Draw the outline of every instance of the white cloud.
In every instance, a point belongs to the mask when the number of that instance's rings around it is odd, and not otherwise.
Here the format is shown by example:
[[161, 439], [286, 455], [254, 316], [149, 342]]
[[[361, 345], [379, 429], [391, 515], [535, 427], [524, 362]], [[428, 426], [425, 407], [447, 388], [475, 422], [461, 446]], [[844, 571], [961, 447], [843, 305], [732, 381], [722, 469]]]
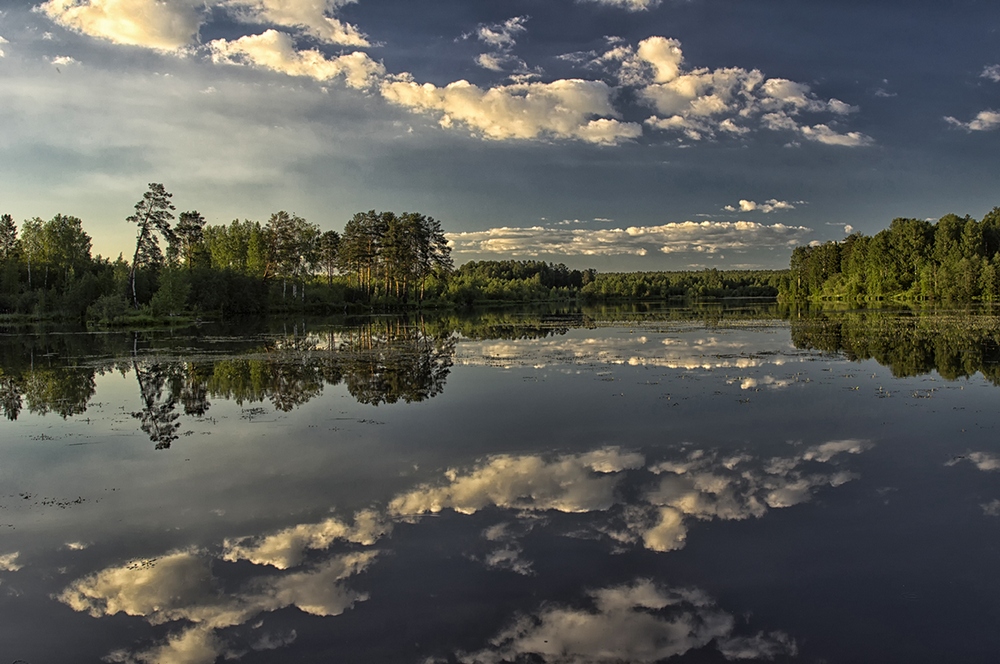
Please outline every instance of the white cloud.
[[365, 47], [370, 45], [365, 36], [354, 26], [327, 15], [343, 5], [350, 4], [356, 0], [217, 0], [224, 6], [233, 8], [237, 17], [246, 22], [275, 24], [284, 27], [301, 28], [306, 34], [332, 44], [354, 47]]
[[736, 622], [731, 615], [715, 607], [711, 599], [699, 590], [663, 588], [646, 579], [639, 579], [628, 585], [607, 587], [588, 592], [588, 607], [546, 605], [535, 613], [518, 617], [513, 624], [491, 640], [491, 647], [474, 653], [459, 653], [458, 658], [461, 662], [488, 664], [526, 659], [529, 654], [540, 661], [569, 664], [609, 664], [616, 662], [650, 663], [667, 659], [713, 643], [726, 658], [767, 658], [779, 655], [796, 655], [797, 648], [793, 640], [779, 632], [753, 637], [733, 637]]
[[205, 2], [196, 0], [173, 0], [169, 3], [158, 0], [48, 0], [36, 8], [55, 22], [74, 31], [120, 44], [139, 46], [162, 51], [179, 51], [195, 41], [204, 17]]
[[1000, 112], [993, 110], [986, 110], [978, 113], [974, 119], [967, 123], [962, 122], [951, 116], [944, 117], [945, 121], [951, 125], [969, 131], [991, 131], [1000, 128]]
[[[771, 213], [777, 211], [795, 209], [795, 204], [787, 201], [780, 201], [776, 199], [771, 199], [763, 203], [758, 203], [754, 201], [745, 199], [739, 200], [739, 210], [743, 212], [758, 211], [765, 213]], [[728, 204], [724, 209], [728, 211], [736, 211], [736, 207]]]
[[597, 144], [614, 144], [637, 138], [641, 133], [641, 127], [615, 119], [618, 115], [611, 102], [612, 89], [604, 82], [575, 79], [557, 80], [549, 83], [527, 82], [484, 89], [463, 80], [439, 87], [429, 83], [419, 84], [408, 74], [388, 78], [382, 83], [381, 94], [390, 102], [416, 112], [439, 114], [441, 127], [464, 126], [486, 138], [495, 140], [551, 138], [574, 139]]
[[633, 12], [649, 10], [658, 6], [662, 0], [578, 0], [582, 2], [590, 2], [610, 7], [622, 9]]
[[0, 571], [5, 571], [12, 572], [20, 570], [23, 567], [16, 562], [19, 556], [19, 552], [15, 552], [8, 554], [0, 555]]
[[[9, 43], [9, 41], [1, 36], [0, 37], [0, 45]], [[0, 57], [5, 57], [5, 53], [3, 49], [1, 47], [0, 49]]]
[[607, 70], [616, 75], [622, 85], [636, 87], [639, 99], [658, 112], [644, 122], [653, 129], [678, 133], [693, 141], [714, 139], [721, 135], [741, 136], [759, 127], [777, 131], [793, 131], [810, 140], [827, 144], [853, 147], [870, 144], [873, 139], [857, 132], [839, 133], [826, 124], [809, 125], [800, 123], [796, 116], [803, 114], [830, 114], [839, 118], [855, 112], [856, 108], [837, 99], [823, 99], [814, 94], [808, 85], [780, 78], [766, 78], [761, 71], [738, 68], [687, 68], [679, 40], [656, 36], [640, 41], [636, 48], [613, 40], [610, 50], [592, 59], [590, 64]]
[[57, 56], [50, 59], [50, 63], [56, 66], [69, 66], [80, 63], [72, 57], [68, 56]]
[[984, 68], [980, 75], [983, 78], [989, 79], [994, 82], [1000, 83], [1000, 64], [994, 64], [996, 65], [991, 65]]
[[854, 231], [854, 227], [850, 224], [846, 224], [845, 226], [844, 224], [844, 234], [846, 235], [850, 235], [855, 232]]
[[474, 59], [478, 65], [488, 70], [496, 72], [512, 71], [529, 78], [539, 75], [540, 70], [530, 71], [527, 64], [521, 59], [510, 52], [516, 44], [516, 36], [526, 30], [525, 24], [529, 18], [528, 16], [517, 16], [500, 23], [479, 25], [474, 32], [463, 35], [463, 39], [474, 37], [493, 50], [489, 52], [480, 54]]
[[687, 253], [702, 253], [715, 254], [723, 250], [736, 249], [784, 248], [801, 243], [812, 230], [805, 227], [780, 224], [767, 225], [748, 221], [725, 222], [709, 221], [685, 221], [653, 226], [607, 229], [553, 228], [540, 227], [518, 228], [502, 227], [481, 231], [447, 234], [455, 253], [489, 253], [532, 257], [550, 254], [596, 256], [630, 255], [643, 256], [654, 251], [670, 254]]
[[828, 145], [848, 147], [860, 147], [870, 145], [874, 142], [872, 138], [859, 132], [838, 133], [826, 124], [819, 124], [812, 126], [803, 126], [799, 127], [799, 131], [806, 139]]
[[516, 43], [516, 35], [526, 31], [525, 25], [529, 16], [517, 16], [500, 23], [479, 25], [473, 34], [467, 36], [474, 36], [483, 43], [498, 50], [510, 50]]
[[[443, 86], [418, 82], [407, 72], [388, 75], [383, 66], [361, 51], [332, 57], [317, 49], [299, 49], [292, 35], [270, 28], [260, 34], [212, 41], [205, 49], [216, 63], [253, 65], [292, 76], [308, 77], [321, 81], [342, 77], [349, 88], [378, 90], [387, 101], [413, 112], [436, 115], [442, 128], [463, 127], [489, 140], [568, 139], [613, 146], [642, 136], [643, 124], [624, 121], [615, 101], [618, 90], [601, 80], [563, 79], [546, 82], [532, 81], [540, 72], [509, 52], [525, 29], [526, 16], [517, 16], [496, 24], [481, 25], [470, 35], [493, 49], [476, 57], [478, 65], [495, 72], [511, 72], [512, 84], [483, 88], [462, 79]], [[610, 51], [592, 58], [590, 64], [613, 68], [622, 85], [637, 87], [638, 98], [658, 112], [644, 121], [652, 129], [679, 133], [692, 141], [745, 135], [757, 127], [792, 131], [809, 140], [830, 145], [849, 146], [870, 145], [871, 138], [857, 132], [840, 133], [828, 124], [800, 124], [793, 116], [807, 112], [844, 116], [856, 109], [842, 101], [820, 99], [804, 84], [778, 78], [767, 79], [757, 70], [686, 68], [679, 40], [656, 36], [641, 41], [635, 48], [609, 37]], [[224, 11], [237, 20], [292, 29], [328, 43], [360, 48], [371, 45], [363, 33], [332, 15], [351, 0], [179, 0], [169, 3], [158, 0], [48, 0], [37, 9], [57, 23], [82, 33], [114, 42], [181, 54], [195, 52], [201, 27], [214, 11]], [[596, 0], [632, 10], [647, 9], [657, 4], [656, 0]]]
[[232, 17], [245, 22], [264, 23], [300, 29], [309, 35], [328, 43], [356, 47], [370, 46], [368, 40], [354, 27], [326, 14], [353, 0], [173, 0], [166, 2], [159, 0], [48, 0], [37, 8], [54, 21], [67, 28], [87, 35], [126, 45], [132, 45], [170, 52], [182, 51], [196, 42], [201, 27], [207, 16], [207, 10], [217, 7], [229, 10]]
[[415, 516], [450, 509], [463, 514], [471, 514], [491, 505], [505, 508], [529, 511], [553, 510], [570, 513], [606, 510], [615, 503], [614, 490], [620, 478], [619, 471], [641, 467], [644, 462], [642, 455], [624, 452], [616, 448], [605, 448], [584, 454], [562, 456], [549, 460], [537, 455], [503, 455], [492, 457], [467, 473], [451, 470], [445, 474], [448, 481], [442, 485], [424, 485], [393, 499], [389, 506], [389, 513], [396, 516]]
[[362, 52], [355, 52], [330, 59], [318, 50], [297, 50], [290, 35], [274, 30], [268, 30], [261, 34], [242, 37], [235, 40], [213, 40], [208, 46], [215, 62], [230, 64], [249, 64], [293, 76], [309, 77], [321, 81], [343, 76], [347, 86], [356, 89], [368, 89], [385, 75], [384, 67]]

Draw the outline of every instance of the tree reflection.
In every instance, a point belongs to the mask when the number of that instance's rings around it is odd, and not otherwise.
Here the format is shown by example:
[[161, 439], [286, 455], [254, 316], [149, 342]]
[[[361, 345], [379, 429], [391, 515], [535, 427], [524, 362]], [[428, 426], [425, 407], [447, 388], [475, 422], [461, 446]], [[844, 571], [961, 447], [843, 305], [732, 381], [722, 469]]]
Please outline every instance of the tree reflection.
[[8, 375], [0, 371], [0, 409], [8, 420], [15, 421], [20, 413], [22, 406], [22, 391], [18, 380], [14, 376]]
[[422, 325], [397, 322], [380, 325], [371, 325], [353, 330], [344, 335], [338, 350], [342, 358], [342, 371], [348, 391], [361, 403], [376, 405], [402, 400], [407, 403], [423, 401], [441, 393], [453, 363], [456, 340], [452, 335], [429, 335]]
[[151, 363], [140, 366], [138, 360], [133, 360], [133, 367], [139, 386], [142, 409], [132, 413], [132, 417], [140, 420], [140, 429], [147, 434], [157, 450], [169, 448], [172, 442], [178, 438], [178, 431], [180, 427], [179, 414], [175, 412], [177, 397], [170, 391], [164, 399], [163, 394], [168, 372], [158, 363]]
[[792, 342], [799, 348], [844, 353], [852, 362], [873, 359], [883, 366], [888, 366], [895, 377], [916, 376], [936, 371], [945, 379], [954, 380], [980, 373], [995, 385], [1000, 385], [1000, 322], [995, 317], [954, 314], [935, 314], [929, 313], [864, 311], [860, 312], [815, 312], [791, 319]]

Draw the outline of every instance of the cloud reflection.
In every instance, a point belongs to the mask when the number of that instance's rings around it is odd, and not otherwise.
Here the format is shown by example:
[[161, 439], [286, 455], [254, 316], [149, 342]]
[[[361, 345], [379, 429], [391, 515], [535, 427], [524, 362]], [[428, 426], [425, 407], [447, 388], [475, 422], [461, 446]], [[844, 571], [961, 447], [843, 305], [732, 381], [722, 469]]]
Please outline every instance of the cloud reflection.
[[535, 613], [522, 615], [492, 640], [490, 647], [474, 653], [460, 653], [459, 662], [489, 664], [517, 660], [526, 657], [546, 663], [599, 664], [618, 662], [644, 663], [660, 661], [713, 643], [726, 659], [772, 659], [778, 655], [796, 655], [797, 647], [793, 640], [782, 632], [745, 637], [734, 636], [735, 620], [731, 615], [717, 608], [709, 597], [696, 589], [671, 589], [658, 586], [648, 579], [639, 579], [628, 585], [607, 587], [588, 592], [589, 604], [586, 608], [554, 605], [544, 606]]
[[[183, 621], [185, 626], [154, 647], [132, 653], [124, 649], [110, 653], [108, 660], [118, 662], [155, 662], [159, 664], [192, 664], [209, 663], [226, 653], [233, 654], [222, 630], [244, 624], [257, 615], [289, 607], [317, 616], [337, 616], [369, 596], [347, 588], [344, 581], [366, 569], [378, 555], [373, 551], [356, 552], [330, 558], [304, 571], [251, 578], [235, 593], [226, 593], [222, 583], [212, 572], [213, 556], [198, 550], [173, 551], [159, 558], [131, 562], [122, 566], [111, 567], [74, 581], [56, 598], [73, 609], [97, 617], [124, 614], [143, 618], [152, 625]], [[257, 646], [282, 642], [286, 637], [258, 638]]]
[[[807, 502], [820, 487], [841, 485], [857, 476], [838, 467], [841, 458], [862, 453], [872, 446], [867, 440], [846, 439], [793, 447], [790, 454], [762, 458], [746, 452], [717, 453], [686, 447], [673, 458], [648, 464], [643, 454], [609, 446], [582, 453], [555, 455], [492, 455], [466, 468], [449, 468], [440, 480], [423, 483], [397, 495], [383, 507], [359, 511], [350, 522], [333, 517], [314, 523], [300, 524], [261, 536], [226, 539], [218, 556], [202, 549], [177, 550], [156, 558], [109, 567], [74, 581], [56, 598], [76, 611], [99, 617], [121, 614], [140, 617], [152, 625], [179, 623], [178, 629], [150, 648], [111, 652], [108, 661], [125, 663], [207, 664], [221, 657], [238, 658], [250, 650], [277, 648], [294, 640], [294, 634], [262, 635], [242, 650], [234, 648], [232, 630], [259, 615], [289, 607], [317, 616], [337, 616], [369, 596], [349, 588], [345, 582], [369, 567], [379, 555], [375, 550], [353, 551], [307, 565], [306, 553], [327, 550], [336, 542], [369, 547], [389, 534], [398, 520], [419, 528], [421, 515], [449, 510], [468, 516], [492, 506], [514, 514], [482, 531], [483, 548], [466, 554], [492, 570], [523, 575], [536, 574], [520, 542], [528, 532], [571, 514], [591, 514], [586, 530], [617, 542], [663, 553], [684, 547], [692, 521], [758, 519], [769, 511]], [[460, 654], [460, 661], [491, 663], [530, 655], [547, 662], [651, 662], [712, 644], [727, 659], [769, 658], [795, 652], [795, 643], [783, 634], [734, 635], [734, 619], [697, 590], [669, 590], [644, 579], [588, 592], [590, 607], [545, 605], [534, 614], [521, 616], [483, 651]], [[233, 592], [213, 568], [221, 563], [249, 563], [276, 568], [246, 580]], [[13, 568], [17, 554], [8, 554], [0, 562]]]
[[370, 546], [391, 530], [391, 524], [374, 510], [365, 510], [355, 514], [355, 522], [352, 527], [336, 518], [330, 518], [318, 523], [297, 525], [264, 537], [244, 537], [225, 540], [223, 560], [230, 561], [246, 560], [259, 565], [269, 565], [283, 570], [299, 565], [302, 561], [306, 550], [324, 550], [338, 540]]
[[644, 463], [643, 455], [609, 447], [583, 454], [565, 455], [548, 460], [539, 455], [498, 455], [465, 473], [452, 469], [444, 473], [448, 481], [442, 485], [422, 485], [410, 492], [401, 495], [390, 501], [389, 512], [395, 516], [415, 516], [428, 513], [436, 513], [449, 508], [463, 514], [472, 514], [490, 505], [511, 509], [530, 511], [556, 510], [560, 512], [575, 513], [605, 510], [615, 503], [614, 491], [623, 470], [640, 468]]
[[15, 552], [8, 554], [0, 555], [0, 571], [5, 571], [12, 572], [20, 570], [23, 567], [16, 562], [20, 554], [19, 552]]

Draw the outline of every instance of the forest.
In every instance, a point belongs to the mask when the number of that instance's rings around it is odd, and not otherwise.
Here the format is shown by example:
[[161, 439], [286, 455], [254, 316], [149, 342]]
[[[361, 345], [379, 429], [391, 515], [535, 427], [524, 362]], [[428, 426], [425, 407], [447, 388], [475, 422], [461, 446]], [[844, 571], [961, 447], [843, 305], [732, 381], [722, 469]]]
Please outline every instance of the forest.
[[889, 227], [870, 237], [855, 232], [842, 241], [795, 248], [790, 259], [790, 271], [780, 284], [780, 299], [790, 301], [813, 300], [840, 300], [856, 302], [870, 302], [888, 300], [954, 302], [1000, 302], [1000, 207], [995, 207], [979, 221], [969, 216], [946, 215], [934, 223], [924, 220], [908, 218], [894, 218]]
[[212, 316], [231, 317], [290, 311], [318, 313], [434, 307], [468, 307], [476, 304], [579, 300], [588, 302], [776, 295], [782, 271], [703, 271], [600, 274], [538, 260], [472, 261], [456, 268], [440, 221], [420, 213], [360, 212], [347, 221], [342, 232], [327, 230], [283, 210], [275, 213], [265, 222], [237, 219], [228, 224], [210, 225], [197, 210], [177, 212], [171, 195], [162, 184], [152, 182], [122, 226], [134, 229], [136, 240], [130, 261], [123, 254], [114, 259], [92, 255], [92, 239], [77, 216], [58, 214], [51, 219], [30, 218], [18, 226], [10, 214], [0, 215], [0, 315], [33, 318], [58, 318], [131, 325]]

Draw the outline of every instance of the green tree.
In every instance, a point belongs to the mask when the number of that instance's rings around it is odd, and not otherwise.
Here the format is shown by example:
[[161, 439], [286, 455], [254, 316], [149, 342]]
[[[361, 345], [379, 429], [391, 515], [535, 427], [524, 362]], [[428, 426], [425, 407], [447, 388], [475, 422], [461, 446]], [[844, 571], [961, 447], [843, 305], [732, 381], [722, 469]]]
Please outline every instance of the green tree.
[[0, 262], [5, 262], [14, 260], [18, 257], [19, 251], [19, 244], [16, 224], [10, 214], [3, 214], [0, 218]]
[[204, 235], [204, 229], [206, 221], [202, 215], [196, 211], [188, 211], [180, 213], [174, 229], [175, 242], [170, 245], [171, 252], [177, 259], [181, 260], [187, 269], [191, 269], [196, 249], [201, 245]]
[[338, 257], [341, 238], [339, 233], [333, 229], [325, 232], [320, 236], [319, 243], [319, 263], [323, 272], [326, 274], [328, 286], [332, 285], [333, 277], [338, 268]]
[[136, 246], [129, 276], [133, 305], [137, 310], [139, 306], [136, 284], [136, 272], [140, 264], [155, 264], [158, 257], [162, 257], [158, 243], [157, 234], [161, 234], [168, 243], [175, 242], [174, 232], [169, 223], [174, 217], [172, 212], [175, 208], [170, 201], [172, 194], [168, 193], [161, 183], [149, 183], [149, 189], [135, 206], [135, 213], [125, 220], [138, 226]]

